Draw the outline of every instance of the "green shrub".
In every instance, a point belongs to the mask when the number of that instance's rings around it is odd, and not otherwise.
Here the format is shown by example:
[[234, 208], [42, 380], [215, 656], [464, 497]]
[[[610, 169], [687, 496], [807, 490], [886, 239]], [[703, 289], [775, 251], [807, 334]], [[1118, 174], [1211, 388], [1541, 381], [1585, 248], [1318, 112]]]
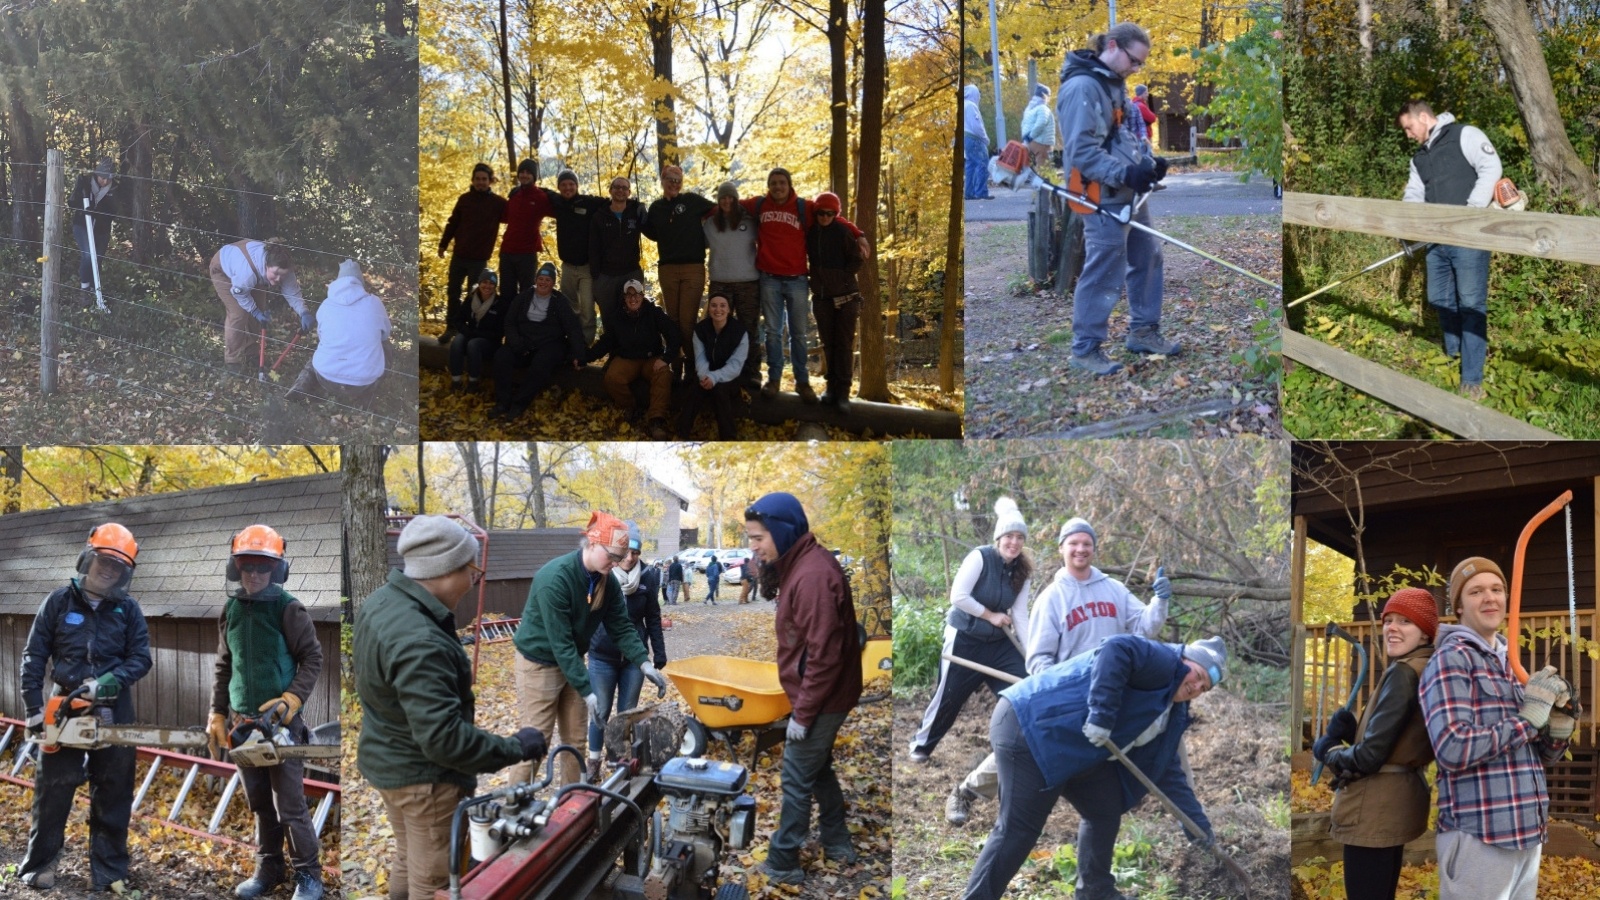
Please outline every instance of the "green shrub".
[[914, 688], [933, 684], [937, 679], [940, 663], [947, 606], [942, 600], [919, 600], [899, 597], [894, 604], [893, 620], [894, 690], [898, 693]]

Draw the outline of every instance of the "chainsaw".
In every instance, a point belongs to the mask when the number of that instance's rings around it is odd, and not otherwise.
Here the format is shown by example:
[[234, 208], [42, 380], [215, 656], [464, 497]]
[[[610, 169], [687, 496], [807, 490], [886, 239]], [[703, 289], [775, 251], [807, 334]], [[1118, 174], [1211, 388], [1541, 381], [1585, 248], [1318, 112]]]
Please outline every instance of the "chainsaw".
[[84, 684], [66, 694], [49, 698], [44, 712], [42, 733], [28, 739], [39, 744], [44, 752], [52, 753], [63, 747], [86, 750], [94, 750], [110, 746], [142, 746], [172, 748], [206, 747], [207, 740], [203, 730], [198, 728], [170, 728], [110, 723], [111, 711], [107, 701], [96, 698], [90, 684]]
[[229, 760], [237, 766], [244, 768], [272, 766], [294, 759], [338, 759], [342, 753], [340, 730], [338, 721], [326, 723], [311, 730], [308, 743], [298, 743], [283, 723], [289, 705], [281, 700], [259, 715], [240, 718], [229, 734]]

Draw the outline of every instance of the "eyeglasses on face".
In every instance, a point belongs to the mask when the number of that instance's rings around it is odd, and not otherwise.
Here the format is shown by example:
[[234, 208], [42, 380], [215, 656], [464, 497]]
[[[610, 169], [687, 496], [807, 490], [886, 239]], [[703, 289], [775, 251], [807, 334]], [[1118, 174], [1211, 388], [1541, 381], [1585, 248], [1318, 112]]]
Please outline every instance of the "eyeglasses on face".
[[241, 572], [253, 574], [264, 574], [273, 572], [277, 565], [276, 561], [266, 560], [256, 560], [258, 561], [240, 562], [236, 566]]
[[605, 550], [606, 554], [612, 563], [622, 563], [627, 557], [627, 553], [620, 554], [607, 549]]
[[472, 563], [468, 563], [467, 567], [469, 568], [471, 575], [471, 582], [472, 586], [476, 586], [484, 580], [485, 572], [483, 569]]

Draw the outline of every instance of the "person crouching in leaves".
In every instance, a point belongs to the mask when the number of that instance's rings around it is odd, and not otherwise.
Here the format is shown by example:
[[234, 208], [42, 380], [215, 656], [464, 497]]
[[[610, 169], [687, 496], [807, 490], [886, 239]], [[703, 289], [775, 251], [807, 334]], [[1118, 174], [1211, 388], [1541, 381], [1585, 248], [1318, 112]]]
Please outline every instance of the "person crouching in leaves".
[[668, 314], [649, 300], [640, 281], [630, 280], [624, 285], [622, 309], [605, 321], [605, 332], [587, 352], [586, 363], [610, 357], [601, 380], [614, 406], [633, 418], [637, 413], [637, 404], [631, 387], [636, 382], [645, 382], [650, 400], [645, 417], [652, 439], [665, 440], [670, 436], [666, 427], [673, 382], [670, 361], [677, 358], [680, 346], [679, 329]]
[[[269, 526], [255, 523], [233, 536], [226, 572], [229, 596], [218, 624], [219, 638], [207, 735], [217, 748], [230, 747], [228, 712], [237, 718], [262, 716], [276, 709], [280, 715], [274, 717], [298, 744], [307, 742], [310, 731], [298, 713], [317, 682], [323, 664], [322, 648], [309, 614], [303, 604], [282, 588], [289, 569], [284, 538]], [[304, 795], [304, 761], [292, 758], [273, 766], [239, 768], [249, 808], [256, 817], [256, 867], [253, 876], [236, 887], [233, 895], [248, 900], [267, 895], [286, 879], [284, 844], [286, 835], [291, 850], [295, 885], [294, 900], [319, 900], [324, 894], [320, 865], [320, 844]]]
[[1418, 697], [1420, 678], [1432, 655], [1438, 617], [1434, 596], [1421, 588], [1404, 588], [1394, 593], [1382, 609], [1383, 644], [1388, 664], [1375, 694], [1358, 722], [1348, 709], [1337, 710], [1312, 752], [1334, 775], [1334, 797], [1330, 836], [1344, 845], [1344, 882], [1348, 900], [1394, 900], [1403, 862], [1404, 845], [1427, 831], [1431, 792], [1422, 772], [1435, 759]]
[[739, 380], [754, 340], [749, 339], [744, 324], [730, 316], [731, 304], [728, 294], [714, 289], [707, 301], [706, 315], [693, 329], [692, 348], [694, 383], [689, 387], [678, 423], [678, 437], [689, 440], [696, 419], [704, 406], [711, 405], [715, 415], [719, 440], [734, 440], [738, 438], [734, 407], [739, 394]]

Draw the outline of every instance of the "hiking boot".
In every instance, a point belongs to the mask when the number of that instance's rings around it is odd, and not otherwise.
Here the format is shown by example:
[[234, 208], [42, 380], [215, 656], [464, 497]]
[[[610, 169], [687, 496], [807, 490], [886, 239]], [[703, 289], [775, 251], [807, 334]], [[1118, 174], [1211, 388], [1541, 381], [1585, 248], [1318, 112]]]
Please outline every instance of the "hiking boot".
[[1158, 326], [1149, 326], [1132, 330], [1126, 340], [1125, 347], [1129, 352], [1170, 356], [1177, 354], [1181, 350], [1178, 342], [1166, 340], [1161, 334]]
[[757, 871], [766, 876], [770, 884], [792, 884], [796, 885], [803, 884], [805, 880], [805, 872], [801, 869], [778, 869], [773, 867], [770, 862], [762, 862], [757, 867]]
[[649, 420], [649, 430], [652, 439], [658, 441], [668, 440], [670, 436], [666, 421], [659, 417]]
[[970, 819], [972, 803], [978, 799], [978, 795], [959, 784], [951, 793], [947, 799], [945, 810], [945, 817], [947, 822], [952, 825], [959, 826], [965, 825]]
[[842, 845], [831, 847], [823, 846], [823, 852], [826, 859], [845, 865], [851, 865], [857, 863], [859, 859], [859, 855], [851, 843], [846, 843]]
[[325, 894], [321, 871], [312, 867], [311, 869], [297, 870], [294, 874], [295, 889], [291, 900], [322, 900]]
[[588, 782], [594, 784], [600, 783], [602, 774], [603, 764], [603, 760], [599, 757], [590, 757], [587, 761], [587, 768], [586, 772]]
[[254, 900], [272, 892], [277, 886], [287, 879], [283, 860], [279, 857], [257, 856], [255, 871], [251, 878], [234, 888], [234, 895], [242, 900]]
[[779, 386], [777, 382], [769, 382], [762, 386], [760, 392], [762, 397], [768, 400], [775, 399], [779, 392]]
[[1484, 387], [1480, 384], [1470, 385], [1464, 384], [1460, 386], [1460, 395], [1477, 403], [1482, 403], [1486, 397]]
[[1111, 360], [1107, 357], [1102, 349], [1097, 348], [1090, 353], [1082, 356], [1074, 355], [1070, 358], [1069, 367], [1085, 370], [1097, 377], [1102, 377], [1116, 373], [1122, 369], [1122, 364]]
[[47, 890], [53, 888], [56, 882], [56, 866], [52, 864], [38, 871], [22, 874], [21, 879], [24, 884], [36, 890]]
[[807, 380], [802, 380], [797, 383], [797, 392], [802, 402], [808, 405], [815, 405], [820, 400]]

